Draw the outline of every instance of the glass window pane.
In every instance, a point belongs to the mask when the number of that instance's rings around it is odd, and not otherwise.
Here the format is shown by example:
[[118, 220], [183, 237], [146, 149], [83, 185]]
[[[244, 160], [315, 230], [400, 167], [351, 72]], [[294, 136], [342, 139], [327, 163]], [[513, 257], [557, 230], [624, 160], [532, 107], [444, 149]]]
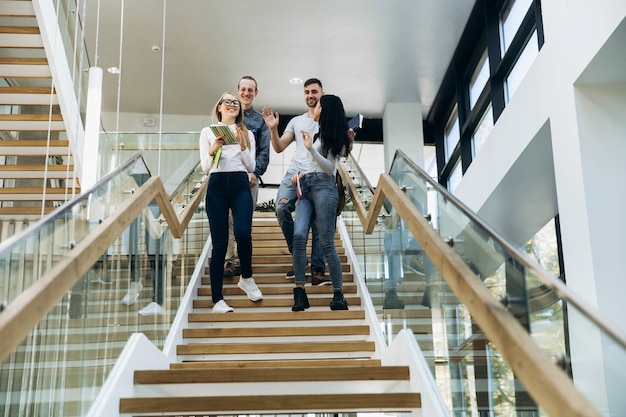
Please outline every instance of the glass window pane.
[[511, 70], [505, 82], [505, 98], [507, 103], [509, 102], [523, 79], [534, 60], [538, 54], [538, 46], [537, 31], [535, 31], [524, 48], [518, 59]]
[[474, 158], [482, 146], [484, 144], [494, 125], [493, 118], [492, 106], [489, 105], [473, 135], [472, 140], [472, 150], [473, 156]]
[[462, 165], [459, 160], [453, 169], [448, 180], [448, 191], [453, 192], [460, 182], [462, 178]]
[[458, 115], [457, 107], [456, 105], [449, 119], [444, 132], [445, 159], [447, 161], [448, 161], [456, 146], [459, 141], [460, 137], [460, 133]]
[[472, 77], [470, 81], [469, 91], [470, 101], [470, 108], [473, 108], [487, 83], [490, 75], [489, 70], [489, 61], [487, 55], [487, 51], [485, 50], [478, 64], [477, 69]]
[[511, 42], [518, 30], [524, 17], [531, 6], [533, 0], [512, 0], [502, 12], [500, 21], [501, 29], [501, 41], [502, 57], [506, 52]]

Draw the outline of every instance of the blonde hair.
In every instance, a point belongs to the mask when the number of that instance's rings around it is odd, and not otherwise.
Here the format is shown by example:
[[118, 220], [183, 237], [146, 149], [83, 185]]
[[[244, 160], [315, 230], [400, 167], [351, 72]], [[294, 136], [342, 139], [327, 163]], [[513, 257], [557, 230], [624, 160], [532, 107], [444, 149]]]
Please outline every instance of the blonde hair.
[[236, 126], [242, 129], [244, 138], [244, 142], [246, 149], [251, 149], [250, 139], [249, 137], [248, 130], [244, 123], [244, 118], [243, 107], [240, 99], [237, 93], [231, 92], [224, 92], [220, 98], [217, 102], [214, 107], [213, 114], [216, 119], [220, 122], [222, 122], [222, 115], [219, 107], [222, 103], [226, 95], [231, 95], [235, 97], [240, 103], [239, 108], [239, 113], [236, 117], [235, 122]]

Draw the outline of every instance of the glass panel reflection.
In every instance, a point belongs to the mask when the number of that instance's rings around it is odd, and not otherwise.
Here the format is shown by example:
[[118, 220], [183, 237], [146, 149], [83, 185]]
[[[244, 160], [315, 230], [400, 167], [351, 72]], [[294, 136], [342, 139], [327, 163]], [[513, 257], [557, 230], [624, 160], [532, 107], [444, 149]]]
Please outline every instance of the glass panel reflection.
[[[86, 415], [130, 336], [141, 331], [158, 347], [162, 347], [208, 237], [208, 230], [203, 203], [193, 214], [191, 222], [181, 238], [174, 239], [159, 209], [153, 200], [142, 212], [72, 287], [0, 366], [0, 415], [57, 416]], [[0, 271], [10, 272], [0, 276], [2, 295], [10, 302], [42, 275], [71, 252], [71, 248], [82, 241], [96, 227], [116, 212], [119, 205], [132, 196], [149, 177], [147, 168], [141, 157], [134, 157], [119, 171], [104, 179], [89, 194], [66, 206], [55, 217], [45, 220], [25, 236], [17, 236], [16, 242], [4, 242], [0, 251]], [[202, 181], [201, 171], [193, 169], [171, 197], [184, 206]]]
[[[500, 353], [486, 337], [467, 309], [449, 287], [389, 201], [385, 200], [373, 233], [366, 236], [356, 216], [342, 215], [381, 327], [389, 344], [401, 329], [411, 329], [430, 367], [442, 397], [453, 415], [546, 415], [533, 401]], [[520, 250], [515, 249], [485, 226], [398, 150], [389, 174], [408, 198], [475, 274], [477, 280], [487, 288], [529, 332], [539, 347], [573, 379], [577, 387], [600, 411], [611, 409], [587, 381], [601, 382], [603, 375], [616, 384], [624, 384], [626, 373], [613, 365], [624, 362], [626, 350], [600, 326], [571, 304], [564, 301], [551, 284], [546, 282], [548, 272], [542, 270]]]

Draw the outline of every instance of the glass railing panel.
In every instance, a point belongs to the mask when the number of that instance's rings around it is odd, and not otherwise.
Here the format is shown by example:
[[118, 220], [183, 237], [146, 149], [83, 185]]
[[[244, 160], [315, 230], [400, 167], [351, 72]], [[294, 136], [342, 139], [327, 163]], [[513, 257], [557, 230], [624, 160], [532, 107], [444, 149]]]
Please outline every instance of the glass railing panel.
[[[610, 388], [624, 383], [626, 372], [623, 367], [613, 366], [626, 360], [626, 345], [608, 321], [586, 307], [584, 311], [577, 307], [583, 304], [572, 294], [568, 295], [569, 303], [561, 299], [565, 292], [560, 280], [552, 276], [537, 263], [492, 230], [404, 156], [398, 154], [389, 173], [409, 199], [460, 257], [483, 285], [489, 290], [528, 331], [539, 348], [573, 378], [576, 386], [605, 416], [619, 409], [621, 395]], [[460, 303], [437, 272], [430, 278], [427, 259], [424, 254], [424, 283], [430, 294], [424, 293], [421, 304], [431, 308], [433, 332], [437, 327], [436, 317], [440, 318], [444, 337], [439, 340], [433, 339], [434, 346], [448, 345], [447, 353], [442, 356], [435, 354], [432, 358], [435, 364], [445, 362], [456, 365], [448, 368], [449, 382], [439, 379], [439, 370], [435, 369], [438, 385], [445, 387], [464, 387], [461, 391], [450, 388], [448, 396], [451, 400], [452, 410], [471, 413], [470, 406], [479, 410], [494, 410], [495, 415], [505, 415], [512, 410], [531, 414], [542, 413], [532, 401], [519, 381], [515, 379], [508, 365], [494, 346], [488, 343], [479, 327], [473, 322], [467, 308]], [[389, 219], [394, 217], [394, 210], [386, 200], [385, 207], [391, 216], [382, 224], [389, 229]], [[404, 250], [402, 265], [406, 266], [409, 253]], [[474, 395], [469, 387], [481, 387]], [[406, 280], [406, 267], [400, 277]], [[486, 394], [490, 398], [491, 406], [484, 399]], [[411, 303], [409, 298], [403, 314]], [[387, 233], [396, 233], [393, 227]], [[598, 386], [604, 387], [599, 393]]]
[[117, 175], [106, 178], [99, 186], [68, 203], [51, 216], [41, 221], [28, 230], [4, 241], [0, 247], [0, 269], [6, 272], [0, 276], [0, 285], [3, 301], [9, 303], [35, 281], [70, 253], [71, 249], [84, 239], [91, 230], [110, 215], [115, 207], [130, 196], [134, 181], [124, 170], [146, 171], [145, 165], [135, 158], [128, 163]]
[[[157, 206], [153, 200], [100, 257], [0, 366], [0, 415], [57, 416], [85, 416], [132, 333], [142, 332], [161, 349], [209, 235], [204, 204], [196, 210], [189, 225], [180, 239], [174, 239]], [[123, 170], [101, 184], [86, 198], [62, 211], [67, 216], [55, 218], [62, 228], [46, 223], [38, 228], [38, 237], [18, 240], [11, 254], [19, 264], [8, 265], [15, 271], [21, 270], [23, 280], [32, 273], [23, 266], [33, 251], [39, 269], [48, 268], [64, 256], [71, 253], [71, 243], [67, 248], [60, 244], [75, 239], [78, 244], [89, 231], [115, 212], [116, 208], [149, 178], [145, 164], [139, 159], [130, 162]], [[195, 171], [190, 173], [174, 198], [194, 189], [200, 177]], [[54, 250], [55, 257], [42, 256]], [[12, 283], [18, 284], [18, 276], [14, 274]]]
[[[345, 167], [353, 182], [359, 198], [363, 203], [366, 208], [368, 208], [373, 197], [373, 189], [357, 162], [349, 155], [343, 162]], [[348, 206], [353, 206], [347, 201], [346, 210], [352, 210], [354, 209]]]
[[198, 163], [199, 147], [199, 132], [148, 133], [150, 132], [136, 133], [110, 132], [100, 136], [100, 167], [102, 176], [111, 171], [139, 152], [142, 154], [151, 174], [160, 176], [168, 193], [172, 193], [175, 188], [183, 181], [185, 177]]

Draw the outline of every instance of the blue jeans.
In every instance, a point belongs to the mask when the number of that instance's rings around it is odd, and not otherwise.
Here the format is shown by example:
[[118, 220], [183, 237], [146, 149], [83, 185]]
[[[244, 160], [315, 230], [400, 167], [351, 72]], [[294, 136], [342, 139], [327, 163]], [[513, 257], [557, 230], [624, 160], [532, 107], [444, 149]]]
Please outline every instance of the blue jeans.
[[213, 247], [210, 263], [210, 278], [213, 302], [215, 303], [223, 299], [222, 289], [223, 285], [224, 261], [228, 243], [228, 223], [229, 210], [232, 210], [234, 226], [234, 233], [240, 260], [242, 278], [248, 278], [252, 276], [251, 258], [252, 254], [252, 241], [251, 234], [253, 209], [253, 203], [246, 172], [215, 172], [210, 175], [206, 197], [206, 208], [210, 229]]
[[336, 224], [336, 210], [338, 202], [338, 196], [335, 177], [324, 173], [315, 172], [304, 176], [301, 180], [302, 198], [296, 203], [297, 214], [294, 226], [293, 251], [295, 278], [295, 284], [304, 284], [307, 260], [306, 253], [306, 247], [309, 231], [314, 225], [317, 229], [320, 243], [323, 254], [327, 261], [334, 291], [342, 291], [342, 273], [340, 261], [335, 246], [334, 239]]
[[[294, 236], [294, 222], [292, 214], [295, 211], [297, 199], [296, 187], [292, 184], [291, 179], [295, 172], [288, 171], [284, 177], [278, 189], [276, 200], [276, 215], [284, 236], [290, 253], [293, 254]], [[317, 229], [314, 223], [312, 234], [311, 269], [312, 272], [324, 272], [324, 255], [321, 248]]]

